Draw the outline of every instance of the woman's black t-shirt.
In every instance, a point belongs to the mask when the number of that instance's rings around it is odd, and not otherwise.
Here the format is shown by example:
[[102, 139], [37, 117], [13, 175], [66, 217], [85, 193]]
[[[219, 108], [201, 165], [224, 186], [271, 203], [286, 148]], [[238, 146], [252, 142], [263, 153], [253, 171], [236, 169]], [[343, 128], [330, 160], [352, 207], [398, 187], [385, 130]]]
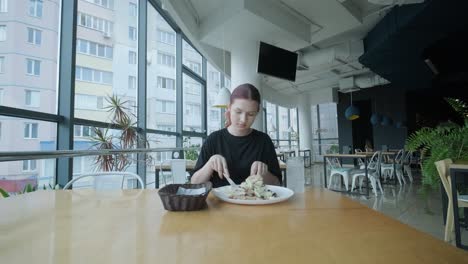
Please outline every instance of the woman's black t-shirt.
[[[211, 157], [216, 154], [223, 156], [226, 160], [230, 175], [233, 181], [238, 184], [244, 181], [250, 174], [251, 167], [254, 161], [260, 161], [267, 164], [269, 171], [281, 181], [281, 172], [273, 143], [268, 135], [262, 132], [253, 129], [251, 133], [245, 136], [234, 136], [230, 134], [226, 128], [210, 133], [203, 145], [193, 172], [194, 173], [203, 167]], [[214, 187], [218, 187], [230, 184], [224, 178], [220, 179], [215, 171], [210, 179]]]

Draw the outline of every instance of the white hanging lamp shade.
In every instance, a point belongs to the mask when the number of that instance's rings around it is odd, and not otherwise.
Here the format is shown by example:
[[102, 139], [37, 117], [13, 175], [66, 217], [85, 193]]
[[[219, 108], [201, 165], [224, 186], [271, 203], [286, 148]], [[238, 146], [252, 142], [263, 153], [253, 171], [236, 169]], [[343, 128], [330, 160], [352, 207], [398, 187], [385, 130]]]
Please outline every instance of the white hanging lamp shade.
[[231, 94], [229, 90], [225, 87], [224, 87], [220, 89], [218, 93], [215, 101], [212, 107], [223, 108], [227, 108], [230, 103], [230, 98]]

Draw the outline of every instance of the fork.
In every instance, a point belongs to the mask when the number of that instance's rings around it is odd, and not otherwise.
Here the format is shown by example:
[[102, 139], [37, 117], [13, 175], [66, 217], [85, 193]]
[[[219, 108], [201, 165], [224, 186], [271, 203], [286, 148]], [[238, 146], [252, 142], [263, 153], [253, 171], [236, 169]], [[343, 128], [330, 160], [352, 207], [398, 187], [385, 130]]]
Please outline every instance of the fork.
[[236, 187], [237, 187], [237, 186], [233, 180], [229, 177], [228, 177], [226, 173], [223, 173], [224, 176], [231, 186]]

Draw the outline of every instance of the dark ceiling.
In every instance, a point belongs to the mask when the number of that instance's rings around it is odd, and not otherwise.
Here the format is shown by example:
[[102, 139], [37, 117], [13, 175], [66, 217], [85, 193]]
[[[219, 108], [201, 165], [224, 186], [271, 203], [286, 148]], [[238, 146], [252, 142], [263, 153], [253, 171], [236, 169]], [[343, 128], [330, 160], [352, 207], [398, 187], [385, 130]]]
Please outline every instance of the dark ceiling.
[[[398, 6], [394, 7], [368, 34], [364, 39], [365, 53], [358, 59], [361, 63], [376, 73], [389, 80], [392, 84], [408, 90], [442, 86], [453, 81], [458, 82], [468, 83], [468, 0], [427, 0], [423, 3]], [[439, 73], [435, 75], [424, 61], [429, 58]], [[468, 93], [468, 85], [465, 89]]]

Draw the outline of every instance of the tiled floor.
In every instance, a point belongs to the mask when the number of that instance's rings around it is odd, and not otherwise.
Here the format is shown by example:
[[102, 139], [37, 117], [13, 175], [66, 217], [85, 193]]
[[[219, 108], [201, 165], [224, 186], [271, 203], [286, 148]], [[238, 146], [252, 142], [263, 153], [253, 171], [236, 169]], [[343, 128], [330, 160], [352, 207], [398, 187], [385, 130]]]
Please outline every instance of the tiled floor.
[[[444, 226], [442, 213], [441, 190], [430, 192], [426, 194], [421, 193], [418, 173], [416, 170], [413, 174], [415, 179], [412, 184], [398, 185], [383, 185], [384, 190], [384, 194], [377, 197], [372, 193], [367, 199], [366, 196], [343, 194], [358, 202], [397, 220], [409, 225], [423, 232], [428, 233], [442, 240], [444, 239]], [[311, 167], [305, 170], [305, 179], [306, 185], [323, 187], [323, 175], [324, 173], [323, 164], [317, 163]], [[468, 230], [462, 230], [462, 243], [468, 245]]]

